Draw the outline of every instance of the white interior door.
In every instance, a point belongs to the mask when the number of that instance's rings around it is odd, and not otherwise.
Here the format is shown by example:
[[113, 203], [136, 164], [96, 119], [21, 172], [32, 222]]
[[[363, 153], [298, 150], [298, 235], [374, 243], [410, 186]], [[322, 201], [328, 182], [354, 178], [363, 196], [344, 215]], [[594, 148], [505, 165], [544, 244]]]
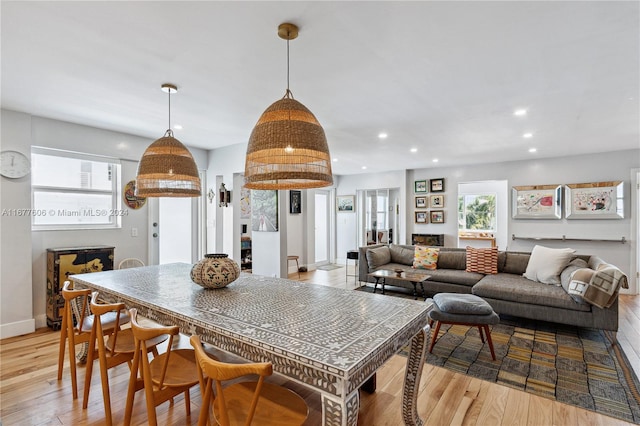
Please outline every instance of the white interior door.
[[327, 191], [316, 190], [315, 195], [315, 264], [320, 265], [329, 263], [330, 244], [329, 201], [329, 192]]

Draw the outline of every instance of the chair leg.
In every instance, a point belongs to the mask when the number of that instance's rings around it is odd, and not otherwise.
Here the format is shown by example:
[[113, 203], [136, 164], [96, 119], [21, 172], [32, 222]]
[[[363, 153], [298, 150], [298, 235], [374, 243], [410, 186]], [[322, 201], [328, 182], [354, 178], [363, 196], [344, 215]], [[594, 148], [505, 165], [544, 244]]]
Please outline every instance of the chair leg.
[[58, 371], [58, 375], [57, 380], [62, 380], [62, 375], [64, 363], [65, 350], [67, 335], [68, 334], [67, 327], [67, 316], [65, 310], [62, 320], [61, 332], [59, 348]]
[[300, 278], [300, 270], [298, 260], [296, 257], [295, 261], [296, 259], [296, 264], [297, 268], [298, 278]]
[[483, 334], [483, 327], [479, 325], [478, 327], [479, 333], [481, 340], [481, 341], [484, 345], [485, 341]]
[[490, 332], [488, 325], [484, 325], [483, 328], [484, 328], [491, 354], [493, 360], [495, 361], [496, 359], [493, 345]]
[[184, 399], [187, 417], [190, 417], [191, 413], [190, 406], [190, 392], [188, 388], [184, 393], [185, 397]]
[[436, 321], [436, 327], [433, 331], [432, 339], [431, 344], [429, 349], [429, 353], [432, 353], [432, 350], [436, 342], [439, 331], [441, 324], [441, 322], [440, 321]]
[[78, 389], [76, 368], [75, 347], [75, 343], [73, 325], [73, 319], [69, 317], [71, 316], [71, 312], [69, 308], [67, 319], [67, 338], [69, 354], [70, 367], [70, 371], [72, 383], [72, 387], [73, 399], [78, 399]]

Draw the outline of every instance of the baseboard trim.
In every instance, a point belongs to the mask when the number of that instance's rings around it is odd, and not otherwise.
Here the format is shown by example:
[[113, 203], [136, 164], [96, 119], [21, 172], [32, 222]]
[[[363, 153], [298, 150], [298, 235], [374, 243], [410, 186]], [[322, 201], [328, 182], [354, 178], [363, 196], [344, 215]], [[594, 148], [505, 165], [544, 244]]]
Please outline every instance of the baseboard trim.
[[0, 324], [0, 339], [18, 336], [31, 333], [35, 331], [35, 319], [30, 319], [26, 320], [10, 323], [6, 324]]

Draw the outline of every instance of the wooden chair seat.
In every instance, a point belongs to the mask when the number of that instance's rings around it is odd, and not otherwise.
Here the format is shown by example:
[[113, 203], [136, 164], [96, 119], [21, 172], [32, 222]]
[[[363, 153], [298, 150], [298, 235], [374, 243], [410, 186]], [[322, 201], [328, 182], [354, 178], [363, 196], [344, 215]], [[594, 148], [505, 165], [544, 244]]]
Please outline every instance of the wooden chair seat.
[[[166, 372], [163, 383], [167, 386], [173, 387], [192, 386], [199, 381], [197, 370], [195, 366], [196, 361], [194, 351], [190, 349], [175, 349], [170, 352], [170, 356], [166, 368]], [[153, 359], [150, 365], [150, 369], [153, 383], [159, 386], [162, 372], [165, 367], [169, 353], [163, 353]]]
[[[199, 417], [198, 426], [204, 426], [208, 425], [211, 409], [213, 405], [213, 420], [222, 426], [248, 425], [252, 424], [264, 426], [273, 425], [283, 426], [288, 425], [302, 425], [306, 420], [308, 413], [308, 407], [304, 400], [294, 392], [281, 386], [265, 382], [264, 378], [272, 374], [272, 363], [254, 363], [236, 364], [224, 363], [210, 357], [204, 350], [198, 336], [191, 336], [190, 341], [195, 350], [202, 397], [202, 405]], [[258, 381], [236, 383], [223, 387], [222, 382], [252, 375], [258, 375]]]

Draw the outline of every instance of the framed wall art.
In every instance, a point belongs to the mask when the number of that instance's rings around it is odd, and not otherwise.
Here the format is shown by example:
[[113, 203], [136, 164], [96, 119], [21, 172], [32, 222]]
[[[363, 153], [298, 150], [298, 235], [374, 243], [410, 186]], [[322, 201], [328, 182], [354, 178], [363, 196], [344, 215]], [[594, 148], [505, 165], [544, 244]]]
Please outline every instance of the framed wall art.
[[514, 186], [512, 189], [512, 217], [515, 219], [561, 219], [561, 207], [562, 185], [553, 185]]
[[128, 207], [135, 210], [140, 208], [144, 206], [146, 202], [146, 197], [137, 197], [135, 194], [135, 185], [136, 181], [131, 179], [124, 187], [123, 193], [123, 197], [125, 202]]
[[426, 211], [417, 211], [413, 214], [415, 214], [415, 223], [420, 224], [428, 224], [428, 212]]
[[415, 208], [426, 208], [428, 207], [427, 202], [427, 197], [423, 196], [419, 197], [415, 197]]
[[419, 180], [414, 182], [414, 192], [417, 193], [426, 193], [427, 191], [427, 181], [425, 180]]
[[430, 191], [433, 192], [444, 192], [445, 190], [444, 178], [439, 178], [435, 179], [431, 179], [430, 182]]
[[620, 219], [624, 218], [624, 189], [622, 181], [610, 181], [608, 182], [587, 183], [573, 184], [567, 184], [565, 188], [565, 206], [567, 219]]
[[251, 190], [252, 220], [252, 231], [273, 232], [278, 232], [278, 190]]
[[430, 207], [433, 208], [440, 208], [444, 207], [444, 195], [431, 195], [430, 198]]
[[430, 215], [431, 223], [437, 224], [440, 223], [444, 223], [444, 211], [442, 210], [432, 210], [431, 212], [430, 210]]
[[355, 195], [347, 195], [343, 196], [336, 196], [337, 208], [337, 212], [355, 212]]
[[300, 214], [301, 212], [301, 191], [299, 190], [290, 190], [290, 204], [289, 206], [290, 214]]

